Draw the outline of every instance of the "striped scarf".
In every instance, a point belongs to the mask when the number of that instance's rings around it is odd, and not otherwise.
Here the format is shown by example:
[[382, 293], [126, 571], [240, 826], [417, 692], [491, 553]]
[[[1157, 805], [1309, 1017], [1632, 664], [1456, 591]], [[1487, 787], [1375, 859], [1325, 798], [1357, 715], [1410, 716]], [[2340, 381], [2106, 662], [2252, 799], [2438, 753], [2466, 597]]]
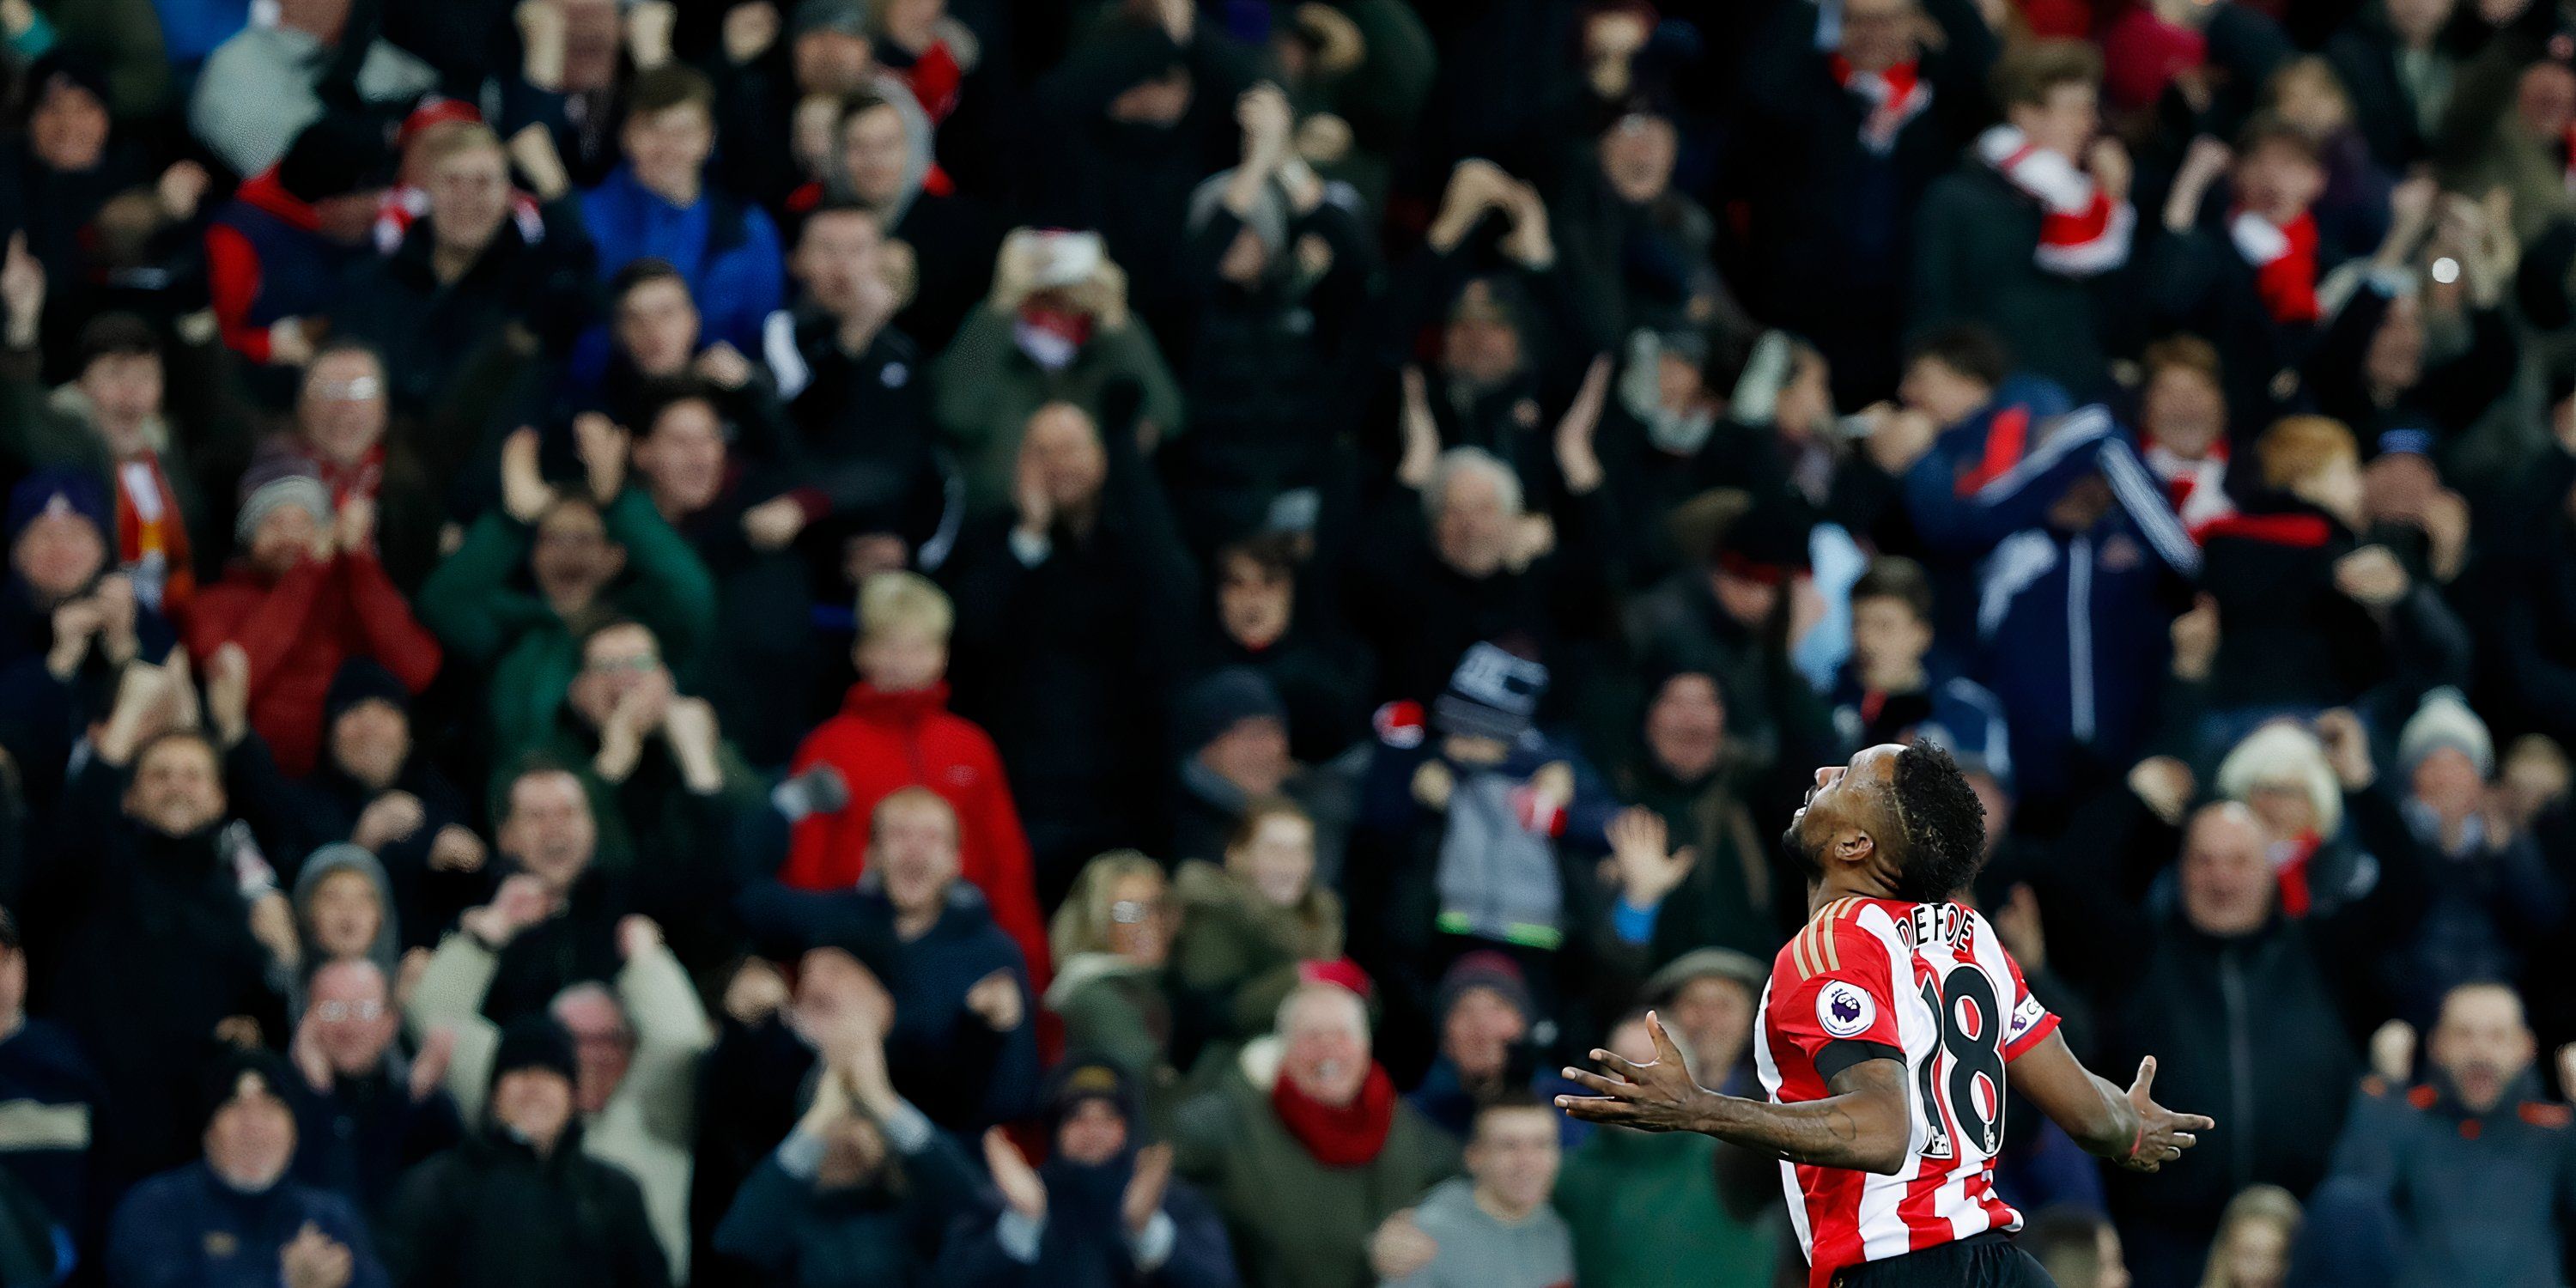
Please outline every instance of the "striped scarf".
[[1858, 138], [1873, 155], [1885, 156], [1891, 153], [1904, 127], [1930, 107], [1933, 88], [1920, 78], [1918, 60], [1907, 60], [1878, 73], [1856, 70], [1840, 53], [1829, 56], [1829, 67], [1838, 84], [1870, 105]]
[[2007, 124], [1986, 130], [1976, 142], [1977, 155], [2013, 186], [2042, 206], [2041, 237], [2033, 259], [2039, 268], [2064, 277], [2089, 277], [2116, 269], [2128, 259], [2135, 220], [2134, 209], [2127, 201], [2115, 201], [2073, 160], [2032, 143], [2024, 132]]

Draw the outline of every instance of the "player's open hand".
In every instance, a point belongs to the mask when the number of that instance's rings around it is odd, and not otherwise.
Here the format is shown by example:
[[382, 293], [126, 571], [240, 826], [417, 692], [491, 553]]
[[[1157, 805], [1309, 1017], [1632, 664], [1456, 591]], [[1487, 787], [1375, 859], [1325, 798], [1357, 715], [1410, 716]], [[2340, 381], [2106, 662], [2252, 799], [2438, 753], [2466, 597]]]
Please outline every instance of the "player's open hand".
[[2127, 1170], [2152, 1173], [2181, 1156], [2182, 1152], [2196, 1144], [2196, 1133], [2214, 1129], [2214, 1120], [2200, 1115], [2175, 1113], [2153, 1102], [2149, 1091], [2157, 1068], [2154, 1056], [2143, 1059], [2127, 1095], [2137, 1112], [2140, 1125], [2137, 1140], [2127, 1155], [2114, 1161]]
[[1651, 1010], [1645, 1022], [1656, 1049], [1656, 1060], [1638, 1065], [1608, 1050], [1594, 1049], [1589, 1056], [1610, 1072], [1601, 1075], [1570, 1067], [1563, 1070], [1564, 1077], [1600, 1094], [1589, 1097], [1560, 1095], [1555, 1103], [1574, 1117], [1650, 1131], [1696, 1130], [1702, 1117], [1702, 1104], [1714, 1095], [1695, 1084], [1679, 1049]]

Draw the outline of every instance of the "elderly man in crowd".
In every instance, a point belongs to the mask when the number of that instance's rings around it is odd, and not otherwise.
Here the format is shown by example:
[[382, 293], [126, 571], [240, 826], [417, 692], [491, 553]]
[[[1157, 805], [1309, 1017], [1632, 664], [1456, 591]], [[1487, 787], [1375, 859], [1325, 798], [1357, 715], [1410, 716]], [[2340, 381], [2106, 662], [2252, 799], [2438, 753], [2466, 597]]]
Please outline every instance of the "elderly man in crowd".
[[179, 1283], [285, 1284], [293, 1288], [388, 1288], [392, 1282], [373, 1252], [366, 1225], [348, 1199], [289, 1178], [299, 1142], [290, 1076], [279, 1061], [266, 1053], [235, 1053], [218, 1060], [200, 1101], [205, 1118], [202, 1161], [156, 1176], [135, 1187], [120, 1207], [112, 1233], [106, 1280], [116, 1288]]
[[1178, 1170], [1207, 1190], [1225, 1217], [1245, 1283], [1256, 1288], [1319, 1288], [1362, 1282], [1371, 1272], [1371, 1239], [1388, 1217], [1458, 1167], [1457, 1146], [1397, 1095], [1385, 1070], [1372, 1058], [1367, 1003], [1338, 983], [1301, 986], [1280, 1005], [1276, 1033], [1246, 1047], [1213, 1088], [1183, 1109], [1177, 1126]]

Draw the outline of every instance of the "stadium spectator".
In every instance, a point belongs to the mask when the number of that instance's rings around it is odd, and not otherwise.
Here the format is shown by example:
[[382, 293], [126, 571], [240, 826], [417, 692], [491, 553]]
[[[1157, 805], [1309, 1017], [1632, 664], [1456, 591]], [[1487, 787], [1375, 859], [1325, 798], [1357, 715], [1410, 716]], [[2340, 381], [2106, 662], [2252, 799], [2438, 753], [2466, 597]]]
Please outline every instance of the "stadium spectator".
[[553, 1020], [532, 1014], [505, 1027], [489, 1061], [491, 1083], [481, 1124], [464, 1142], [434, 1157], [405, 1177], [384, 1242], [394, 1283], [405, 1285], [548, 1282], [650, 1288], [673, 1283], [636, 1181], [619, 1167], [586, 1156], [577, 1108], [577, 1060], [572, 1041]]
[[[2372, 1267], [2345, 1260], [2348, 1273], [2407, 1287], [2449, 1282], [2537, 1282], [2555, 1276], [2571, 1181], [2564, 1164], [2571, 1127], [2567, 1107], [2543, 1100], [2533, 1068], [2534, 1043], [2513, 989], [2497, 983], [2465, 983], [2448, 991], [2425, 1048], [2430, 1066], [2420, 1083], [2395, 1068], [2396, 1078], [2366, 1078], [2335, 1154], [2333, 1179], [2316, 1191], [2309, 1206], [2316, 1233], [2350, 1249], [2397, 1253]], [[2413, 1033], [2401, 1025], [2394, 1042], [2411, 1064]], [[2454, 1207], [2475, 1197], [2475, 1215]]]
[[459, 1141], [458, 1107], [442, 1088], [453, 1037], [431, 1037], [410, 1060], [395, 1046], [401, 1025], [386, 973], [370, 960], [359, 958], [330, 961], [312, 974], [289, 1051], [304, 1084], [299, 1092], [279, 1092], [295, 1109], [299, 1145], [294, 1154], [294, 1176], [302, 1183], [340, 1195], [367, 1217], [370, 1229], [383, 1229], [399, 1179], [406, 1170]]
[[1225, 1288], [1238, 1282], [1224, 1228], [1214, 1208], [1189, 1185], [1174, 1179], [1172, 1146], [1139, 1144], [1142, 1125], [1135, 1086], [1119, 1067], [1074, 1058], [1057, 1073], [1047, 1102], [1053, 1147], [1045, 1164], [1034, 1168], [998, 1130], [985, 1135], [986, 1162], [1005, 1205], [989, 1231], [953, 1241], [942, 1271], [960, 1285], [1002, 1285], [1038, 1278], [1053, 1284], [1102, 1285], [1143, 1281], [1176, 1288]]
[[[697, 1062], [715, 1039], [687, 975], [650, 920], [632, 915], [616, 927], [621, 964], [613, 989], [596, 981], [581, 981], [558, 993], [545, 1009], [550, 1021], [570, 1039], [575, 1063], [573, 1104], [581, 1128], [580, 1149], [585, 1157], [620, 1170], [639, 1187], [648, 1219], [678, 1282], [684, 1281], [690, 1246], [686, 1216], [694, 1125]], [[442, 1042], [451, 1049], [443, 1083], [469, 1122], [482, 1119], [509, 1032], [482, 1017], [497, 962], [495, 955], [443, 948], [411, 989], [405, 1021], [424, 1043]]]
[[885, 795], [871, 811], [868, 871], [854, 888], [808, 893], [766, 881], [744, 890], [737, 908], [755, 943], [797, 952], [835, 946], [877, 966], [893, 991], [894, 1018], [886, 1035], [893, 1074], [907, 1098], [949, 1130], [977, 1129], [1018, 1117], [1036, 1091], [1034, 1016], [1027, 969], [1015, 943], [997, 927], [982, 896], [959, 876], [961, 829], [955, 810], [927, 787], [907, 786]]
[[1559, 1172], [1558, 1127], [1545, 1101], [1497, 1100], [1476, 1110], [1465, 1150], [1466, 1175], [1435, 1185], [1416, 1207], [1391, 1219], [1372, 1239], [1372, 1264], [1385, 1282], [1405, 1288], [1484, 1284], [1538, 1288], [1570, 1282], [1575, 1263], [1568, 1224], [1547, 1202]]
[[834, 813], [811, 815], [797, 824], [780, 880], [800, 890], [838, 890], [854, 885], [864, 873], [875, 806], [905, 786], [926, 788], [946, 800], [961, 822], [960, 875], [982, 893], [998, 924], [1016, 941], [1041, 990], [1052, 965], [1033, 887], [1028, 846], [998, 754], [981, 727], [946, 710], [949, 645], [956, 623], [949, 597], [928, 579], [909, 573], [881, 573], [865, 582], [858, 598], [859, 633], [850, 656], [861, 677], [845, 697], [840, 713], [809, 733], [789, 768], [793, 774], [828, 764], [849, 788], [849, 804]]
[[1397, 1096], [1386, 1072], [1371, 1056], [1366, 1003], [1340, 984], [1303, 984], [1281, 1003], [1273, 1037], [1250, 1045], [1223, 1070], [1216, 1085], [1183, 1109], [1176, 1131], [1178, 1173], [1204, 1187], [1225, 1218], [1244, 1284], [1282, 1288], [1360, 1283], [1370, 1271], [1372, 1237], [1411, 1198], [1456, 1170], [1457, 1146]]
[[1059, 974], [1042, 994], [1043, 1005], [1063, 1023], [1067, 1050], [1089, 1053], [1107, 1065], [1114, 1065], [1137, 1091], [1144, 1122], [1168, 1120], [1169, 1093], [1181, 1077], [1174, 1063], [1175, 1013], [1166, 977], [1177, 910], [1161, 868], [1152, 859], [1132, 851], [1115, 851], [1095, 858], [1079, 875], [1049, 930]]
[[118, 1209], [105, 1280], [119, 1288], [174, 1282], [337, 1284], [353, 1288], [385, 1288], [393, 1282], [377, 1259], [365, 1224], [347, 1198], [308, 1186], [288, 1176], [299, 1146], [290, 1075], [274, 1055], [234, 1052], [213, 1064], [211, 1085], [196, 1098], [204, 1119], [202, 1160], [148, 1179], [133, 1190]]
[[252, 722], [284, 771], [299, 777], [312, 770], [322, 738], [321, 717], [329, 688], [344, 662], [359, 656], [378, 661], [416, 695], [434, 679], [442, 660], [438, 642], [417, 621], [375, 554], [376, 503], [362, 496], [337, 507], [324, 480], [295, 456], [269, 456], [244, 475], [235, 533], [244, 557], [200, 595], [190, 614], [189, 646], [202, 663], [223, 647], [237, 647], [249, 656]]

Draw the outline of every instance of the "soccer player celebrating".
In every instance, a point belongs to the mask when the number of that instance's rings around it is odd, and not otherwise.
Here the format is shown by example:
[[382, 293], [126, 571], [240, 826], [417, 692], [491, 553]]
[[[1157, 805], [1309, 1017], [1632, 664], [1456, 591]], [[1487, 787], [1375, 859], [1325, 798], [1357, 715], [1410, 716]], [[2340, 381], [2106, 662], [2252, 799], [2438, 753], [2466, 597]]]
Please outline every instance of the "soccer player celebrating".
[[2150, 1099], [2155, 1060], [2146, 1059], [2126, 1092], [2080, 1066], [1986, 919], [1956, 901], [1981, 863], [1984, 813], [1959, 767], [1937, 746], [1867, 748], [1844, 766], [1823, 768], [1782, 840], [1809, 873], [1812, 919], [1777, 956], [1761, 1005], [1754, 1050], [1767, 1101], [1727, 1096], [1697, 1086], [1658, 1019], [1647, 1018], [1658, 1058], [1640, 1065], [1599, 1049], [1590, 1054], [1608, 1073], [1564, 1072], [1597, 1095], [1557, 1098], [1573, 1116], [1650, 1131], [1696, 1131], [1780, 1157], [1791, 1216], [1811, 1261], [1810, 1288], [2038, 1288], [2049, 1276], [2003, 1237], [2022, 1217], [1994, 1193], [1991, 1168], [2003, 1142], [2006, 1079], [2085, 1148], [2133, 1170], [2154, 1172], [2215, 1125], [2208, 1117], [2170, 1112]]

